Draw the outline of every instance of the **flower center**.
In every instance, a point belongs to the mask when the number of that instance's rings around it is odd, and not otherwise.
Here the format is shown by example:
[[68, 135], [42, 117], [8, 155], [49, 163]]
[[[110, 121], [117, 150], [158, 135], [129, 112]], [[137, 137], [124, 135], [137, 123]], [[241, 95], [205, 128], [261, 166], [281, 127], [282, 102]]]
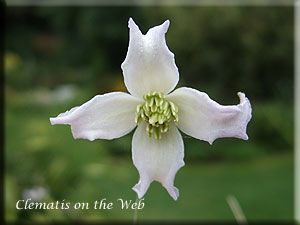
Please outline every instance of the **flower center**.
[[153, 91], [142, 97], [145, 101], [144, 103], [137, 106], [136, 113], [135, 121], [138, 126], [141, 120], [146, 120], [147, 124], [146, 130], [150, 138], [154, 134], [156, 139], [160, 139], [162, 133], [166, 133], [169, 129], [169, 122], [173, 121], [178, 125], [178, 108], [173, 102], [166, 100], [164, 94], [159, 92]]

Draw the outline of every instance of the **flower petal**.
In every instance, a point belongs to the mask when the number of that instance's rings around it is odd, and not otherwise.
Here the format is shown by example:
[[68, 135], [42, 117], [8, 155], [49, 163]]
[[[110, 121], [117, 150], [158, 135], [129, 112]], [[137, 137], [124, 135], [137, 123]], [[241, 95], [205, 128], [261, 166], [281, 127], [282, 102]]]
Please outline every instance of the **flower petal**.
[[162, 134], [162, 137], [159, 141], [152, 136], [151, 138], [147, 135], [146, 128], [146, 122], [142, 121], [134, 133], [132, 143], [132, 156], [134, 164], [138, 170], [140, 177], [139, 182], [132, 189], [137, 193], [139, 198], [143, 197], [152, 181], [159, 181], [163, 185], [174, 200], [177, 200], [179, 193], [178, 189], [173, 186], [176, 173], [184, 164], [183, 157], [184, 159], [184, 146], [182, 138], [174, 123], [170, 123], [170, 130], [166, 133]]
[[123, 72], [125, 84], [129, 92], [136, 97], [141, 97], [151, 91], [155, 91], [162, 92], [166, 94], [173, 90], [177, 84], [179, 79], [179, 74], [178, 69], [175, 63], [174, 55], [167, 47], [165, 39], [165, 34], [167, 31], [170, 23], [168, 19], [162, 24], [152, 28], [144, 35], [141, 32], [138, 27], [130, 17], [128, 24], [130, 30], [129, 45], [127, 55], [121, 66]]
[[55, 118], [50, 118], [51, 125], [58, 124], [67, 124], [71, 125], [72, 134], [75, 139], [82, 138], [92, 141], [95, 139], [112, 139], [120, 137], [128, 133], [136, 126], [135, 121], [135, 111], [137, 106], [142, 101], [126, 93], [118, 92], [113, 92], [102, 95], [98, 95], [93, 98], [79, 107], [75, 107], [68, 111], [59, 115]]
[[251, 113], [252, 111], [250, 103], [244, 93], [239, 92], [238, 95], [240, 99], [240, 104], [232, 106], [223, 106], [212, 100], [209, 97], [206, 93], [190, 88], [183, 87], [176, 90], [165, 98], [174, 102], [179, 107], [178, 116], [179, 120], [178, 127], [185, 133], [198, 139], [208, 141], [211, 145], [215, 139], [223, 137], [234, 137], [246, 140], [248, 139], [246, 132], [248, 122], [249, 122], [252, 116]]

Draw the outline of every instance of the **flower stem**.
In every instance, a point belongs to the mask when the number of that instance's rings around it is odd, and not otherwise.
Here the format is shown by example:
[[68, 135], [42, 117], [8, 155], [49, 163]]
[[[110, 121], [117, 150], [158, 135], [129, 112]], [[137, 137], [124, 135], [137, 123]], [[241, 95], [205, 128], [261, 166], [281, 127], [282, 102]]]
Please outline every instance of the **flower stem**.
[[[136, 225], [137, 223], [138, 211], [138, 207], [136, 207], [134, 211], [133, 220], [133, 225]], [[138, 204], [139, 199], [138, 196], [136, 196], [136, 201], [134, 202]]]

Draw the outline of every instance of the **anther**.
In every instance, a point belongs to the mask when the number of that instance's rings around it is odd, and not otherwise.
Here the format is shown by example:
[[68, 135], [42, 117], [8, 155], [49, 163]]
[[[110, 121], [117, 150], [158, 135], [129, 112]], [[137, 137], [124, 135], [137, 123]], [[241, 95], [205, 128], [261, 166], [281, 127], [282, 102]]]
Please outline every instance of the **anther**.
[[155, 139], [161, 139], [164, 133], [168, 132], [169, 128], [169, 124], [172, 120], [178, 125], [178, 107], [172, 102], [164, 98], [164, 94], [159, 92], [153, 91], [143, 96], [144, 103], [137, 106], [136, 111], [135, 123], [138, 125], [142, 119], [147, 123], [146, 131], [150, 138], [154, 132]]

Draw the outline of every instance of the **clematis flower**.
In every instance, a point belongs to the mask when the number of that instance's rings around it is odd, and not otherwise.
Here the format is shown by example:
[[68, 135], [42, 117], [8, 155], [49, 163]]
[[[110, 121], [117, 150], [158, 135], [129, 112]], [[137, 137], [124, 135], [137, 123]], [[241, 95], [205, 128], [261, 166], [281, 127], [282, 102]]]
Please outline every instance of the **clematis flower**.
[[251, 118], [251, 105], [244, 93], [239, 92], [240, 104], [230, 106], [223, 106], [209, 98], [207, 94], [191, 88], [183, 87], [171, 92], [177, 84], [179, 79], [179, 74], [173, 54], [166, 45], [165, 36], [169, 26], [169, 20], [158, 26], [151, 28], [144, 36], [131, 17], [128, 24], [130, 30], [128, 51], [125, 60], [121, 66], [126, 87], [130, 94], [121, 92], [114, 92], [96, 96], [82, 105], [59, 115], [55, 118], [50, 118], [51, 124], [69, 124], [74, 138], [82, 138], [92, 141], [96, 139], [112, 139], [122, 137], [133, 130], [137, 126], [132, 138], [132, 160], [139, 173], [139, 181], [133, 188], [139, 198], [143, 198], [153, 180], [160, 182], [174, 200], [178, 198], [179, 192], [174, 183], [176, 173], [184, 164], [184, 143], [178, 128], [184, 133], [195, 138], [206, 141], [212, 144], [216, 138], [233, 137], [248, 140], [246, 132], [247, 125]]

